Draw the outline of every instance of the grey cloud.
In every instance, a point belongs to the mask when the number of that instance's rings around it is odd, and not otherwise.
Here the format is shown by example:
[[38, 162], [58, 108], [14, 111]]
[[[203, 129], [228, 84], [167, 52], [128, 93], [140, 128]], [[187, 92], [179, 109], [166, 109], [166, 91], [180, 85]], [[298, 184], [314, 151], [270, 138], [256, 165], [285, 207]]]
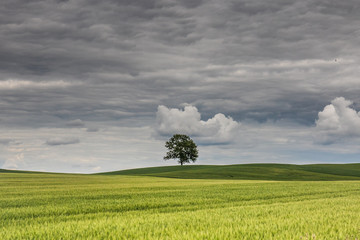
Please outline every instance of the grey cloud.
[[348, 18], [349, 17], [358, 17], [358, 11], [360, 8], [360, 4], [357, 0], [341, 1], [321, 0], [311, 3], [311, 6], [315, 7], [321, 12], [325, 14], [333, 15], [337, 15]]
[[175, 45], [187, 45], [194, 44], [198, 41], [202, 39], [202, 36], [196, 33], [197, 31], [197, 24], [195, 20], [191, 18], [180, 18], [176, 20], [166, 21], [163, 19], [160, 20], [160, 22], [154, 21], [152, 28], [154, 32], [154, 38], [157, 38], [165, 44], [172, 46]]
[[194, 8], [198, 7], [204, 3], [204, 0], [178, 0], [178, 2], [182, 5], [187, 8]]
[[84, 122], [80, 119], [77, 119], [69, 121], [66, 123], [66, 126], [71, 127], [83, 127], [85, 126], [85, 122]]
[[[319, 111], [331, 100], [337, 96], [343, 96], [360, 104], [358, 76], [359, 46], [358, 28], [360, 20], [354, 12], [360, 4], [355, 1], [346, 2], [322, 1], [299, 1], [273, 0], [264, 2], [244, 1], [92, 1], [92, 5], [81, 1], [51, 1], [4, 1], [0, 16], [1, 24], [0, 29], [0, 99], [3, 125], [36, 127], [57, 126], [74, 119], [81, 119], [87, 123], [94, 121], [110, 123], [122, 122], [149, 125], [154, 117], [158, 105], [175, 107], [184, 102], [196, 105], [205, 118], [210, 118], [219, 112], [232, 116], [237, 121], [247, 120], [260, 122], [275, 121], [286, 119], [311, 126]], [[16, 80], [17, 87], [10, 87], [12, 78]], [[59, 83], [68, 84], [61, 87]]]
[[[248, 125], [265, 126], [284, 123], [291, 125], [301, 124], [299, 139], [308, 139], [310, 134], [304, 130], [317, 128], [315, 120], [327, 104], [340, 95], [354, 103], [348, 107], [358, 112], [360, 108], [359, 32], [360, 20], [358, 11], [360, 3], [356, 0], [344, 1], [322, 0], [295, 1], [281, 0], [256, 1], [244, 0], [215, 0], [211, 1], [167, 0], [46, 1], [2, 0], [0, 10], [0, 126], [9, 133], [3, 139], [28, 139], [29, 145], [23, 155], [25, 163], [29, 158], [37, 159], [41, 154], [35, 149], [46, 148], [50, 157], [45, 158], [60, 161], [63, 157], [55, 158], [62, 148], [42, 146], [36, 139], [51, 139], [64, 131], [58, 127], [65, 127], [69, 135], [81, 133], [82, 144], [68, 152], [68, 160], [74, 154], [80, 159], [85, 156], [85, 149], [99, 149], [105, 141], [97, 141], [113, 127], [144, 127], [153, 125], [159, 104], [176, 109], [183, 103], [196, 106], [204, 122], [210, 121], [231, 122], [226, 116], [231, 116], [234, 122], [243, 122], [241, 129]], [[281, 131], [281, 126], [261, 139], [252, 136], [260, 135], [256, 126], [248, 142], [271, 143]], [[210, 142], [213, 135], [223, 125], [214, 123], [215, 128], [201, 127], [207, 134], [197, 136], [203, 143]], [[81, 119], [79, 126], [89, 131], [102, 130], [93, 134], [65, 125], [75, 119]], [[134, 150], [134, 155], [126, 166], [139, 166], [140, 151]], [[40, 131], [56, 131], [40, 138], [35, 137]], [[107, 142], [122, 137], [121, 130]], [[119, 152], [105, 159], [110, 162]], [[174, 124], [168, 123], [169, 129], [176, 129]], [[20, 155], [12, 161], [23, 161]], [[225, 146], [229, 150], [235, 142], [228, 140], [233, 143]], [[20, 132], [25, 129], [29, 131], [25, 135]], [[162, 135], [171, 134], [162, 129]], [[153, 139], [150, 144], [160, 144]], [[116, 143], [110, 147], [118, 150]], [[141, 130], [138, 137], [144, 135]], [[12, 142], [6, 148], [14, 146]], [[260, 153], [267, 158], [268, 154]]]
[[8, 139], [0, 139], [0, 145], [7, 145], [14, 140]]
[[234, 12], [242, 13], [247, 15], [251, 15], [262, 14], [269, 12], [274, 13], [278, 12], [283, 9], [287, 8], [290, 5], [294, 4], [294, 1], [288, 0], [265, 1], [252, 1], [246, 0], [248, 1], [233, 1], [230, 6], [231, 10], [236, 11]]
[[74, 137], [55, 137], [57, 138], [52, 138], [47, 140], [45, 143], [47, 145], [52, 146], [65, 145], [76, 144], [80, 142], [80, 140], [78, 138]]
[[86, 131], [89, 132], [98, 132], [99, 130], [99, 128], [95, 127], [88, 127]]

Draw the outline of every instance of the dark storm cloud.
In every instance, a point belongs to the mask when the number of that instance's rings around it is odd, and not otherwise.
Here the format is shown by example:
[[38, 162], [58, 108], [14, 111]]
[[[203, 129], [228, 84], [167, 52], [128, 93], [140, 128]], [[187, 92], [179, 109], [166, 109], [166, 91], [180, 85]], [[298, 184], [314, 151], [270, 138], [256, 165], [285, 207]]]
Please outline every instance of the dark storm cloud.
[[197, 106], [205, 120], [220, 112], [237, 120], [274, 121], [287, 119], [305, 124], [313, 124], [318, 114], [333, 98], [341, 96], [360, 104], [358, 75], [360, 20], [357, 13], [360, 5], [359, 1], [294, 1], [282, 0], [260, 1], [221, 1], [155, 0], [89, 1], [3, 1], [0, 10], [0, 96], [1, 124], [39, 127], [48, 126], [58, 127], [74, 119], [113, 123], [117, 121], [129, 124], [147, 125], [154, 121], [156, 109], [160, 105], [177, 108], [185, 102]]
[[278, 12], [287, 7], [290, 5], [294, 4], [294, 1], [288, 0], [263, 1], [256, 1], [247, 0], [243, 1], [233, 1], [230, 6], [231, 6], [231, 9], [239, 13], [241, 13], [247, 15], [254, 15], [268, 13], [266, 12], [274, 13]]
[[205, 2], [202, 0], [179, 0], [178, 2], [182, 5], [186, 7], [187, 8], [195, 8], [203, 4]]

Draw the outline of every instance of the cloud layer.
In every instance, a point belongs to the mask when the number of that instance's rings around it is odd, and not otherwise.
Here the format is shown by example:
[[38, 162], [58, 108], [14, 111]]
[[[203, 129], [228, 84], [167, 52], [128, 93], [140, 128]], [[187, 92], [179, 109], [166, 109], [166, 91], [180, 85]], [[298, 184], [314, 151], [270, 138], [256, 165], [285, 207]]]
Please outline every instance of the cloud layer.
[[189, 135], [198, 139], [199, 143], [206, 144], [222, 144], [231, 142], [239, 132], [240, 123], [234, 121], [231, 117], [227, 117], [223, 114], [219, 113], [206, 121], [201, 120], [201, 115], [196, 107], [192, 106], [185, 106], [184, 110], [173, 108], [167, 108], [166, 106], [160, 105], [158, 108], [156, 115], [156, 130], [158, 134], [165, 136], [170, 136], [177, 133]]
[[78, 128], [83, 127], [85, 126], [85, 123], [80, 119], [77, 119], [69, 121], [66, 123], [66, 126], [71, 127], [80, 127]]
[[316, 120], [317, 140], [321, 143], [326, 144], [330, 144], [344, 139], [356, 137], [360, 137], [360, 112], [358, 112], [352, 108], [351, 109], [352, 102], [342, 97], [338, 97], [331, 101], [331, 104], [327, 105], [318, 115], [318, 119]]
[[47, 140], [46, 143], [47, 145], [52, 146], [63, 145], [76, 144], [80, 142], [80, 140], [78, 138], [74, 137], [65, 137], [63, 138], [59, 137], [55, 137], [57, 138], [52, 138]]
[[[217, 150], [209, 150], [221, 159], [221, 153], [233, 159], [241, 159], [242, 152], [230, 156], [224, 151], [218, 151], [220, 147], [240, 149], [244, 146], [254, 146], [254, 160], [270, 158], [266, 151], [258, 148], [262, 142], [271, 148], [274, 141], [290, 143], [294, 140], [280, 129], [296, 128], [298, 142], [307, 142], [315, 120], [319, 117], [316, 137], [323, 143], [337, 142], [341, 139], [357, 140], [357, 130], [351, 131], [349, 125], [358, 125], [343, 114], [332, 104], [335, 110], [327, 109], [320, 117], [318, 113], [339, 95], [355, 103], [343, 109], [358, 109], [360, 102], [360, 52], [359, 17], [360, 1], [309, 0], [305, 1], [275, 0], [260, 1], [242, 0], [150, 0], [86, 1], [82, 0], [52, 1], [2, 0], [0, 10], [0, 124], [2, 134], [0, 144], [0, 164], [18, 162], [17, 167], [44, 166], [43, 159], [58, 159], [47, 166], [69, 171], [83, 165], [62, 161], [62, 147], [51, 147], [43, 143], [48, 139], [50, 144], [73, 141], [50, 141], [76, 135], [82, 143], [66, 146], [68, 159], [85, 161], [90, 158], [105, 159], [103, 165], [96, 161], [96, 166], [141, 167], [141, 163], [155, 164], [157, 153], [148, 154], [163, 143], [152, 138], [150, 129], [154, 123], [159, 106], [180, 106], [185, 103], [198, 108], [178, 111], [185, 112], [193, 125], [170, 117], [183, 115], [175, 111], [163, 109], [162, 124], [170, 129], [158, 127], [157, 133], [161, 135], [171, 134], [170, 130], [181, 130], [194, 135], [198, 141], [209, 144], [230, 142], [233, 144], [212, 146]], [[303, 150], [327, 147], [321, 144], [314, 146], [311, 138]], [[147, 153], [135, 148], [138, 144], [142, 146], [146, 141]], [[348, 140], [339, 150], [353, 148]], [[26, 146], [22, 156], [15, 147]], [[123, 146], [130, 138], [132, 142], [120, 149], [117, 139]], [[240, 121], [241, 134], [234, 130]], [[132, 138], [132, 131], [138, 131], [137, 139]], [[339, 117], [338, 123], [326, 114]], [[132, 161], [117, 160], [120, 155]], [[118, 129], [115, 133], [109, 133], [110, 129]], [[292, 159], [290, 155], [280, 159]], [[120, 126], [128, 131], [118, 130]], [[249, 128], [251, 133], [243, 131]], [[239, 141], [235, 133], [241, 136]]]
[[293, 1], [275, 0], [258, 3], [246, 0], [234, 1], [229, 0], [199, 1], [152, 0], [146, 1], [100, 1], [89, 4], [84, 1], [20, 1], [4, 0], [0, 12], [0, 77], [0, 109], [3, 115], [2, 125], [38, 127], [50, 126], [61, 120], [105, 121], [109, 123], [124, 120], [127, 124], [142, 125], [150, 124], [158, 105], [175, 106], [185, 102], [197, 106], [206, 118], [214, 116], [218, 111], [231, 116], [237, 121], [250, 120], [262, 122], [286, 119], [304, 124], [311, 125], [324, 105], [338, 95], [360, 102], [358, 95], [360, 88], [358, 63], [360, 59], [358, 28], [360, 21], [356, 13], [360, 6], [358, 0], [341, 3], [328, 0]]

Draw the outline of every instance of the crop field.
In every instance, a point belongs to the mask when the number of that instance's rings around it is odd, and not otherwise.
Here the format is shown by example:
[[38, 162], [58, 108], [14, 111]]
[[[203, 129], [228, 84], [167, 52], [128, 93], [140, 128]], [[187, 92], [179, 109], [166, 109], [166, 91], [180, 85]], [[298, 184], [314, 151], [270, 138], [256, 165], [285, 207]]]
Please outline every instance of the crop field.
[[360, 239], [360, 180], [339, 181], [285, 181], [206, 179], [183, 179], [143, 176], [117, 175], [87, 175], [2, 172], [0, 176], [0, 239], [345, 239]]

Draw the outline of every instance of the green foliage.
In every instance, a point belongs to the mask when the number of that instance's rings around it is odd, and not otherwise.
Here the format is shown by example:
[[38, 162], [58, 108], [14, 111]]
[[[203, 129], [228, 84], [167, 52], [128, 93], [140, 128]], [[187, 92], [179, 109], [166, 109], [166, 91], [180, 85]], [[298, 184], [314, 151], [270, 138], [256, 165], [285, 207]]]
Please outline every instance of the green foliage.
[[287, 181], [278, 182], [274, 181], [214, 180], [173, 179], [156, 177], [53, 174], [0, 173], [0, 239], [165, 239], [319, 239], [360, 239], [360, 181], [309, 182]]
[[196, 144], [193, 141], [189, 136], [181, 134], [175, 134], [165, 143], [165, 147], [169, 150], [164, 158], [164, 160], [174, 159], [178, 159], [178, 162], [182, 165], [185, 163], [189, 163], [190, 161], [195, 162], [198, 156], [198, 152]]
[[102, 174], [113, 175], [134, 175], [151, 176], [175, 178], [194, 179], [232, 179], [255, 180], [270, 180], [293, 181], [323, 181], [346, 180], [360, 180], [360, 164], [325, 164], [303, 165], [277, 164], [243, 164], [241, 165], [206, 165], [178, 166], [158, 167], [134, 169], [105, 173]]

